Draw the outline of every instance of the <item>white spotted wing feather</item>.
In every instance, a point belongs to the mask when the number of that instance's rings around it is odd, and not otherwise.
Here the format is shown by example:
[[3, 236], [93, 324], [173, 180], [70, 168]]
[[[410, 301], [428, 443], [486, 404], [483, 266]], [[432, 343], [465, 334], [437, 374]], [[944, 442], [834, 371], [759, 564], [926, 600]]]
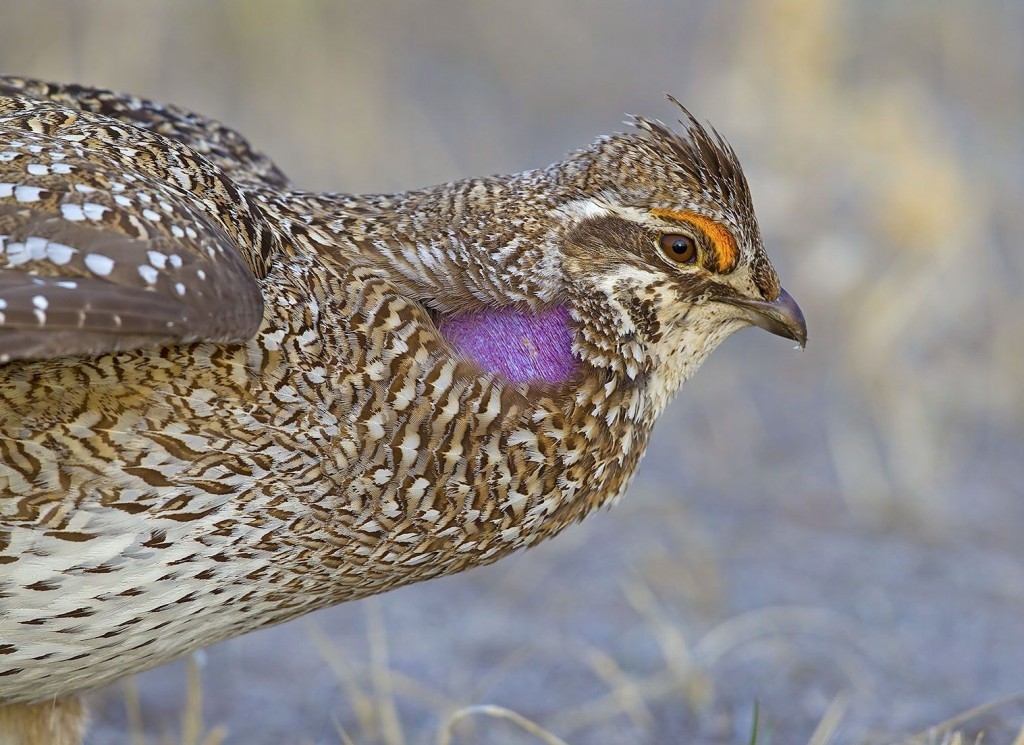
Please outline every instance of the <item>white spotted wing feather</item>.
[[[128, 141], [133, 132], [122, 125], [105, 128], [104, 117], [76, 112], [56, 106], [38, 107], [28, 115], [11, 99], [1, 99], [9, 104], [7, 111], [0, 105], [0, 361], [99, 353], [166, 344], [204, 341], [241, 342], [253, 337], [262, 319], [263, 298], [236, 231], [226, 221], [223, 201], [230, 197], [213, 167], [205, 193], [197, 193], [175, 180], [156, 177], [184, 156], [162, 138], [138, 129], [139, 144]], [[104, 150], [91, 146], [94, 138], [112, 140]]]

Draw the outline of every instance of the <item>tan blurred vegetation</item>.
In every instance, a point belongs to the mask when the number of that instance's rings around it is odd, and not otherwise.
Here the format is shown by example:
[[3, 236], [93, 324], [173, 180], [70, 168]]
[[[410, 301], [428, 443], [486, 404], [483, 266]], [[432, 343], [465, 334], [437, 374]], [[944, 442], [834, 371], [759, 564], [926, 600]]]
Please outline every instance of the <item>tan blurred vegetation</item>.
[[[205, 708], [243, 742], [544, 742], [545, 731], [573, 743], [746, 742], [754, 697], [778, 742], [890, 742], [1024, 685], [1020, 535], [1024, 513], [1024, 5], [1008, 0], [729, 0], [722, 2], [358, 2], [243, 0], [0, 0], [0, 67], [8, 72], [103, 85], [185, 105], [238, 127], [305, 188], [383, 192], [468, 176], [542, 166], [622, 125], [623, 112], [672, 117], [662, 92], [672, 92], [729, 136], [745, 163], [767, 243], [788, 289], [801, 301], [812, 329], [809, 350], [800, 356], [750, 332], [729, 343], [687, 387], [661, 427], [637, 485], [621, 506], [525, 556], [487, 570], [384, 597], [372, 633], [390, 629], [391, 645], [365, 642], [363, 604], [318, 615], [316, 635], [295, 624], [210, 650]], [[148, 715], [199, 743], [201, 726], [173, 724], [183, 696], [176, 668], [142, 676], [136, 715], [126, 716], [118, 691], [99, 695], [97, 743], [123, 741]], [[1023, 717], [1012, 699], [988, 725], [1012, 739]], [[954, 742], [944, 729], [915, 742]]]

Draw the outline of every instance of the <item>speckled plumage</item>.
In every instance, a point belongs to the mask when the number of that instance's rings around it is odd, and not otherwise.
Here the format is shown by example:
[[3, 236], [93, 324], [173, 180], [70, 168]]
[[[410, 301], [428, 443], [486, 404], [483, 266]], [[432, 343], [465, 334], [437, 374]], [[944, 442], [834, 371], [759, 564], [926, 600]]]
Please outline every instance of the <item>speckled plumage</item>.
[[[688, 116], [682, 136], [643, 118], [634, 133], [606, 137], [552, 167], [512, 176], [475, 179], [397, 195], [355, 196], [296, 192], [276, 167], [231, 130], [184, 110], [95, 89], [0, 77], [0, 360], [0, 519], [0, 703], [39, 701], [98, 686], [205, 645], [334, 603], [483, 564], [544, 539], [622, 494], [645, 448], [653, 423], [676, 390], [723, 338], [751, 322], [803, 341], [803, 322], [763, 252], [745, 180], [731, 148]], [[504, 308], [532, 314], [563, 307], [572, 319], [574, 371], [566, 381], [512, 382], [457, 352], [437, 327], [460, 315]], [[690, 235], [701, 251], [693, 265], [674, 265], [659, 251], [659, 235]], [[739, 248], [732, 265], [716, 237], [719, 227]]]

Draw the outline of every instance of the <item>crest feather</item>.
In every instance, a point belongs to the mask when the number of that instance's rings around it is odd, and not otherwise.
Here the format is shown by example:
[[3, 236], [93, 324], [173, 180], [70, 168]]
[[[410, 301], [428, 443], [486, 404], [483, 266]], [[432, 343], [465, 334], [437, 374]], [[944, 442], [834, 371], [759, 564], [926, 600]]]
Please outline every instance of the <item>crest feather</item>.
[[647, 135], [648, 143], [673, 159], [694, 184], [712, 188], [724, 202], [741, 204], [752, 212], [752, 205], [748, 185], [735, 151], [725, 138], [710, 124], [704, 125], [674, 96], [666, 94], [667, 98], [681, 110], [683, 117], [677, 121], [683, 128], [682, 135], [659, 120], [654, 120], [639, 116], [631, 116], [631, 123]]

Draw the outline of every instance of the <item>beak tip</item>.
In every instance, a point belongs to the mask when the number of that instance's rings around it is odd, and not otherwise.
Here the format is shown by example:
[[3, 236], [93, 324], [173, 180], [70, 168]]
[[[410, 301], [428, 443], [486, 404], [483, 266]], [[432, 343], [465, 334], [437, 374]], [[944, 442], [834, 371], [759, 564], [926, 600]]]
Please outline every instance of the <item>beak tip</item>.
[[794, 326], [789, 329], [792, 333], [791, 337], [799, 346], [799, 350], [806, 350], [808, 338], [806, 324], [801, 314], [799, 320], [799, 324]]
[[780, 288], [779, 296], [773, 301], [758, 300], [743, 298], [730, 298], [727, 302], [743, 310], [748, 322], [781, 337], [796, 341], [801, 349], [806, 348], [808, 333], [805, 319], [802, 310], [790, 294], [784, 289]]
[[808, 337], [806, 322], [802, 310], [790, 294], [784, 289], [780, 288], [780, 295], [773, 304], [779, 308], [778, 320], [788, 333], [789, 337], [798, 343], [801, 350], [806, 349]]

